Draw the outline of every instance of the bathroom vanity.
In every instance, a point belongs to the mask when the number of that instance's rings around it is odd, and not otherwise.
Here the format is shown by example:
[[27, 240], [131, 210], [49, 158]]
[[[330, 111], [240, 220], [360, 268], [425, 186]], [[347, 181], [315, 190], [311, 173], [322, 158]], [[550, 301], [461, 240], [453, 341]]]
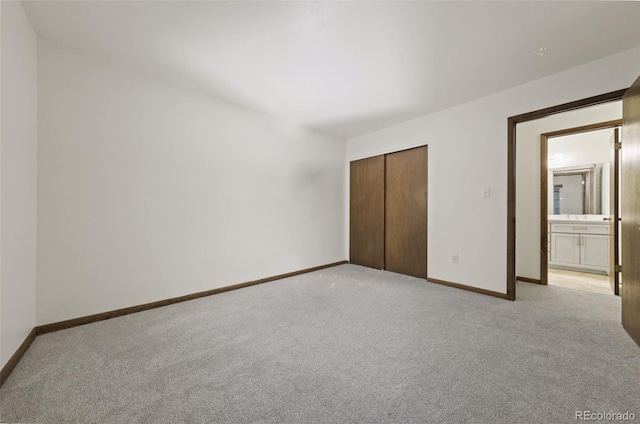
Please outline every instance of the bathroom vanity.
[[608, 275], [610, 258], [609, 254], [610, 244], [609, 223], [599, 216], [588, 219], [584, 216], [572, 218], [568, 217], [564, 218], [555, 215], [548, 218], [548, 264], [550, 268], [554, 268], [602, 274]]

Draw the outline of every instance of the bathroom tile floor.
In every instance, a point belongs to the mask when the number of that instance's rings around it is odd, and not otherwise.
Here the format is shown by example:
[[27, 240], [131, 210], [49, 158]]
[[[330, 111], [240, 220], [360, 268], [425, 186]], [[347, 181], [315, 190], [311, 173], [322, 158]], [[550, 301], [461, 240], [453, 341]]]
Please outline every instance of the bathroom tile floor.
[[596, 274], [554, 269], [549, 268], [548, 273], [548, 284], [570, 288], [584, 290], [604, 294], [613, 295], [609, 281], [609, 276]]

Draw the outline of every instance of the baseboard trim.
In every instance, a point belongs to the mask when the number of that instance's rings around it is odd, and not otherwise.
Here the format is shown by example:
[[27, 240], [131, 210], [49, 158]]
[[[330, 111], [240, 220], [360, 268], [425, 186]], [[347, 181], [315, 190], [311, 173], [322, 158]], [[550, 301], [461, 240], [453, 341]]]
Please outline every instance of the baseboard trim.
[[535, 279], [526, 277], [516, 276], [516, 281], [520, 281], [537, 284], [541, 285], [545, 285], [544, 284], [540, 279]]
[[91, 315], [53, 323], [42, 325], [35, 327], [35, 331], [37, 335], [53, 332], [78, 326], [101, 321], [121, 316], [165, 306], [186, 301], [252, 286], [307, 273], [348, 263], [347, 260], [332, 263], [287, 273], [242, 283], [177, 297], [149, 303]]
[[474, 292], [499, 298], [509, 300], [507, 293], [502, 293], [484, 289], [475, 287], [453, 282], [427, 277], [427, 281], [429, 282], [447, 286], [465, 290]]
[[29, 347], [38, 335], [104, 320], [182, 302], [260, 284], [295, 276], [332, 267], [349, 263], [350, 262], [346, 260], [341, 261], [265, 278], [187, 295], [116, 310], [39, 326], [33, 328], [20, 346], [5, 365], [0, 371], [0, 386], [2, 386]]
[[0, 371], [0, 386], [2, 386], [13, 370], [25, 353], [34, 340], [36, 336], [36, 330], [37, 329], [33, 328], [19, 347]]

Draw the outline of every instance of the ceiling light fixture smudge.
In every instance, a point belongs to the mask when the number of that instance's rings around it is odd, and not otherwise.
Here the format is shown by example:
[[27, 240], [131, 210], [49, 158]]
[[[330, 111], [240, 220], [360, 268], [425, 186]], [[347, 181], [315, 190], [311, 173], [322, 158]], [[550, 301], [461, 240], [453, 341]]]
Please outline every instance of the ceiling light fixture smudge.
[[545, 47], [541, 47], [529, 52], [529, 56], [537, 56], [541, 57], [544, 56], [547, 50], [547, 48]]

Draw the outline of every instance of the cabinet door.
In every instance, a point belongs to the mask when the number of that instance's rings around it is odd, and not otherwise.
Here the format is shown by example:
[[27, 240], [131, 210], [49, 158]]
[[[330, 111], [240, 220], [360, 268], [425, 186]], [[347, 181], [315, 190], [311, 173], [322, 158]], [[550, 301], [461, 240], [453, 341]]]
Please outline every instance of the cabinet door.
[[551, 262], [560, 262], [570, 264], [580, 264], [580, 234], [551, 233]]
[[609, 236], [599, 235], [583, 234], [581, 237], [581, 264], [602, 267], [609, 267], [609, 247], [610, 243]]

